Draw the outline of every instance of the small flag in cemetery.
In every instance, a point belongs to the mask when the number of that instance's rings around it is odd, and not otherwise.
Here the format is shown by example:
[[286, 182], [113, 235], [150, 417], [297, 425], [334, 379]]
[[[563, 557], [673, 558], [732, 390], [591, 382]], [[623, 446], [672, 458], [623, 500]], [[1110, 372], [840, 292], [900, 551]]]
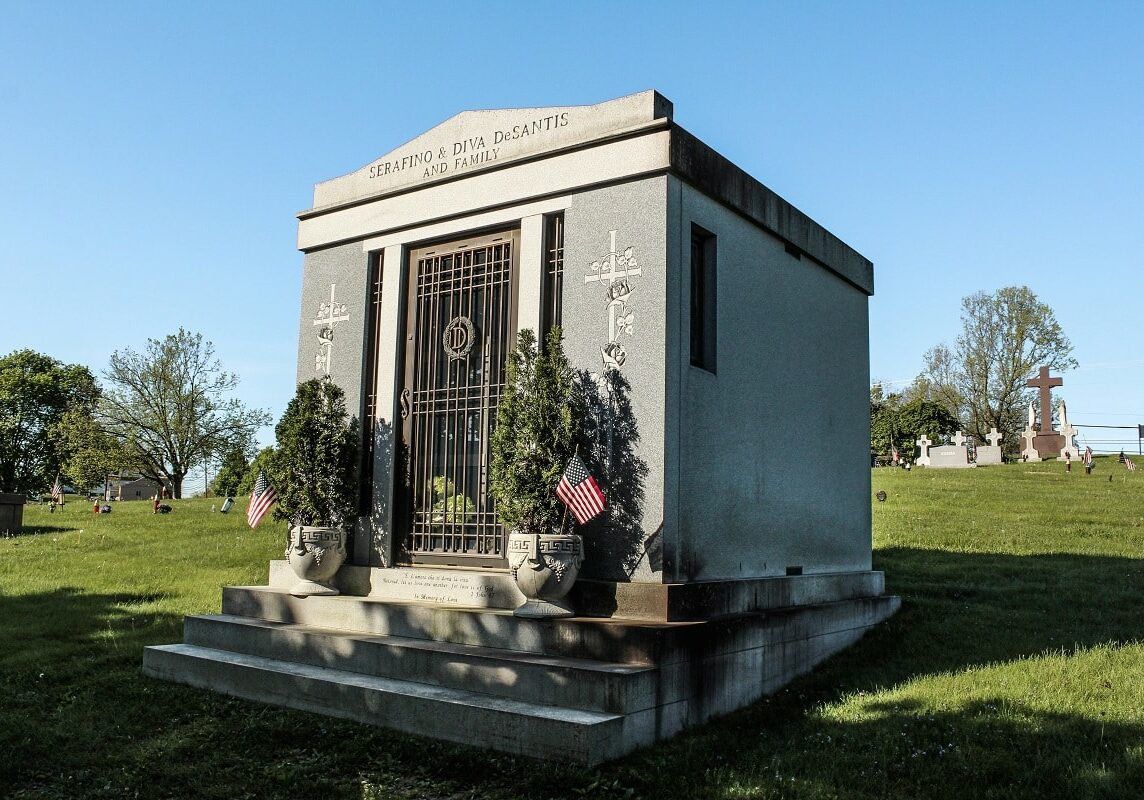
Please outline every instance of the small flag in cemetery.
[[589, 472], [578, 455], [574, 455], [566, 468], [556, 489], [556, 495], [568, 508], [579, 523], [583, 524], [601, 513], [605, 506], [605, 497], [595, 480]]
[[892, 460], [896, 465], [900, 460], [900, 456], [898, 450], [895, 445], [892, 449]]
[[1129, 458], [1126, 457], [1124, 462], [1126, 466], [1129, 471], [1135, 471], [1136, 467], [1135, 463]]
[[275, 491], [268, 481], [264, 471], [260, 469], [251, 497], [247, 512], [247, 520], [251, 528], [255, 528], [276, 500], [276, 495]]
[[1090, 446], [1086, 446], [1084, 453], [1083, 460], [1083, 465], [1091, 465], [1093, 457], [1092, 450]]
[[62, 486], [59, 474], [58, 473], [51, 490], [50, 496], [58, 501], [61, 499], [62, 493]]

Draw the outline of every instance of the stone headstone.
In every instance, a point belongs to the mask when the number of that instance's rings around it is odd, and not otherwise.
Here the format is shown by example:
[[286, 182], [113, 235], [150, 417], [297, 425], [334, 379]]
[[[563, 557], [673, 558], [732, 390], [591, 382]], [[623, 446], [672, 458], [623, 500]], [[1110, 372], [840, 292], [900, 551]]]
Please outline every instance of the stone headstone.
[[930, 463], [929, 453], [932, 443], [926, 435], [922, 435], [915, 443], [920, 449], [919, 455], [915, 462], [917, 465], [928, 466]]
[[930, 448], [930, 467], [937, 468], [967, 468], [973, 466], [968, 460], [968, 452], [966, 447], [954, 445], [945, 445], [937, 447]]
[[1065, 443], [1061, 450], [1057, 460], [1079, 460], [1080, 456], [1080, 452], [1076, 442], [1076, 431], [1075, 427], [1071, 425], [1067, 425], [1062, 429], [1062, 433]]
[[979, 465], [993, 465], [1003, 463], [1002, 452], [999, 443], [1002, 438], [1002, 434], [994, 427], [986, 437], [990, 444], [977, 447], [976, 452], [976, 463]]
[[1080, 456], [1080, 452], [1076, 444], [1076, 428], [1068, 421], [1066, 404], [1063, 400], [1059, 406], [1059, 415], [1061, 430], [1061, 435], [1064, 442], [1057, 460], [1064, 461], [1079, 460]]
[[936, 468], [965, 468], [975, 466], [969, 461], [968, 450], [966, 444], [967, 440], [963, 432], [959, 430], [954, 436], [950, 437], [951, 444], [931, 448], [929, 453], [930, 459], [930, 466]]
[[1021, 433], [1021, 437], [1024, 444], [1021, 453], [1023, 460], [1031, 462], [1038, 462], [1042, 460], [1035, 446], [1035, 441], [1037, 437], [1037, 433], [1035, 429], [1029, 426]]
[[16, 535], [22, 533], [22, 523], [23, 507], [26, 501], [25, 495], [19, 494], [6, 494], [0, 493], [0, 535]]

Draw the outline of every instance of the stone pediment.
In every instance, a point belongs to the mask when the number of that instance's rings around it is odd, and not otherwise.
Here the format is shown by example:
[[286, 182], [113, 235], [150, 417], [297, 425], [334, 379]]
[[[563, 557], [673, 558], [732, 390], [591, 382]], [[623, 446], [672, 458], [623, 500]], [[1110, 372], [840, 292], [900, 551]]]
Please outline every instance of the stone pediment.
[[351, 173], [316, 185], [313, 206], [318, 208], [345, 203], [387, 192], [454, 178], [459, 175], [552, 151], [585, 144], [658, 119], [671, 119], [672, 104], [652, 89], [594, 105], [471, 111], [462, 112]]

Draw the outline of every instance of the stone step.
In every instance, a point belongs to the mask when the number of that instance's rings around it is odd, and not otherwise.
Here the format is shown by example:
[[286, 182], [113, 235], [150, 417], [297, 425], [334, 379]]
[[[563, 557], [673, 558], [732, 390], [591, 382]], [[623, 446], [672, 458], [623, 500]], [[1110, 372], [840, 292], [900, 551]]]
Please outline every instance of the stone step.
[[708, 621], [660, 622], [611, 618], [530, 619], [515, 617], [507, 610], [393, 602], [349, 595], [296, 597], [284, 590], [261, 586], [224, 587], [222, 609], [224, 614], [374, 636], [392, 636], [563, 657], [572, 657], [628, 665], [663, 666], [691, 658], [696, 652], [708, 659], [764, 647], [780, 646], [789, 641], [868, 628], [896, 611], [899, 599], [886, 595], [741, 614]]
[[569, 656], [616, 663], [649, 665], [659, 663], [664, 651], [666, 634], [705, 625], [699, 622], [654, 623], [645, 621], [578, 617], [559, 619], [531, 619], [514, 617], [511, 610], [405, 603], [351, 595], [295, 597], [283, 589], [261, 586], [224, 587], [222, 609], [224, 614], [311, 626], [356, 633], [436, 641], [558, 656]]
[[626, 715], [561, 708], [468, 691], [190, 645], [178, 644], [145, 648], [142, 672], [150, 677], [177, 682], [269, 704], [359, 721], [413, 734], [513, 753], [589, 766], [614, 758], [676, 731], [658, 731], [657, 709]]
[[589, 659], [555, 656], [412, 638], [351, 633], [293, 623], [276, 622], [224, 614], [189, 617], [185, 620], [184, 641], [190, 645], [383, 677], [470, 691], [546, 705], [601, 712], [626, 713], [647, 709], [656, 704], [656, 668], [648, 666], [610, 663]]

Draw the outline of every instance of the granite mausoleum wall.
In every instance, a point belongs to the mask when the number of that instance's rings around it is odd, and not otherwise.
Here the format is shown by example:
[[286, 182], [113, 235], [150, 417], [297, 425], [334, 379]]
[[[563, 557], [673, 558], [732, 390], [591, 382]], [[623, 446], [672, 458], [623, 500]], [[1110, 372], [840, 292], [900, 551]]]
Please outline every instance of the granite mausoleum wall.
[[[566, 353], [574, 367], [590, 375], [588, 389], [594, 411], [591, 421], [595, 444], [590, 462], [610, 498], [606, 514], [582, 528], [587, 552], [581, 576], [616, 581], [657, 582], [662, 579], [661, 532], [663, 521], [664, 408], [667, 274], [669, 270], [666, 230], [666, 175], [572, 195], [565, 217], [563, 308]], [[609, 382], [601, 383], [606, 365], [615, 371]], [[625, 266], [628, 247], [636, 264], [634, 270]]]
[[[669, 436], [668, 487], [675, 506], [668, 509], [666, 552], [676, 555], [666, 580], [709, 580], [784, 575], [791, 566], [806, 573], [867, 570], [871, 562], [868, 450], [868, 315], [866, 294], [804, 255], [792, 254], [781, 240], [674, 177], [670, 179], [668, 218], [682, 258], [671, 301], [678, 324], [670, 344], [667, 415]], [[692, 222], [717, 237], [718, 354], [716, 374], [690, 365], [690, 242]]]

